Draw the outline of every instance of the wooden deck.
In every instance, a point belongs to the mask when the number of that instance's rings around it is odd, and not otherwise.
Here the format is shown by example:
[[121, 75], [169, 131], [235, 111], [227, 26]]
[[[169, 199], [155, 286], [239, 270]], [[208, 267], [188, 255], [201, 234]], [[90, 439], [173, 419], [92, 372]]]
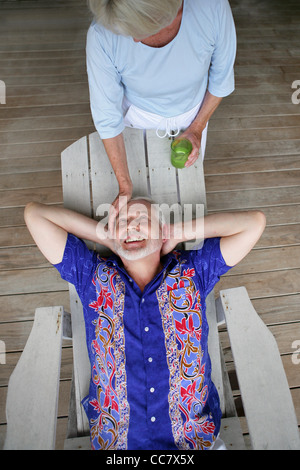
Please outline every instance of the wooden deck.
[[[205, 167], [208, 207], [210, 212], [256, 208], [262, 209], [267, 217], [267, 227], [259, 243], [243, 262], [221, 279], [217, 289], [245, 285], [256, 309], [277, 340], [293, 397], [300, 426], [300, 363], [300, 353], [296, 354], [295, 341], [300, 342], [300, 105], [292, 103], [292, 83], [300, 78], [300, 6], [298, 0], [231, 0], [238, 35], [238, 51], [236, 63], [236, 91], [223, 101], [209, 125]], [[68, 294], [66, 285], [38, 251], [24, 225], [23, 215], [24, 205], [31, 200], [62, 205], [60, 165], [60, 152], [77, 139], [93, 131], [85, 67], [85, 37], [90, 18], [84, 2], [77, 0], [0, 0], [0, 79], [6, 83], [6, 104], [0, 104], [0, 241], [1, 245], [0, 272], [0, 340], [6, 345], [6, 364], [0, 364], [0, 448], [5, 434], [5, 404], [8, 380], [29, 335], [36, 306], [63, 305], [68, 309]], [[71, 374], [71, 349], [67, 344], [63, 351], [57, 446], [61, 447], [66, 427]], [[226, 331], [222, 331], [222, 341], [238, 404], [240, 401]]]

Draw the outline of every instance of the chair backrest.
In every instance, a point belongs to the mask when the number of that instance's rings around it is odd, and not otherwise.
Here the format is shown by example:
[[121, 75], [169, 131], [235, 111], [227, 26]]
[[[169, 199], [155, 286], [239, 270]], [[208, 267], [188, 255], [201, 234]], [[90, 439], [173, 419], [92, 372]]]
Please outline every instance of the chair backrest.
[[[133, 196], [143, 195], [151, 197], [159, 204], [180, 204], [183, 208], [185, 203], [192, 205], [193, 209], [202, 204], [205, 212], [206, 208], [206, 199], [202, 160], [200, 156], [196, 164], [191, 167], [180, 170], [175, 169], [170, 163], [170, 138], [159, 138], [154, 131], [145, 131], [137, 129], [127, 128], [123, 132], [129, 170], [133, 185]], [[72, 209], [91, 217], [96, 218], [97, 210], [100, 205], [105, 203], [110, 204], [118, 194], [118, 186], [116, 178], [99, 135], [95, 132], [87, 137], [84, 137], [67, 148], [62, 154], [62, 165], [63, 195], [65, 207]], [[81, 404], [81, 400], [88, 394], [90, 375], [90, 370], [85, 338], [85, 331], [81, 303], [74, 288], [70, 284], [70, 305], [72, 317], [74, 365], [74, 375], [77, 411], [77, 425], [79, 433], [88, 433], [88, 423]], [[212, 292], [207, 300], [207, 313], [210, 330], [209, 341], [209, 348], [213, 366], [213, 380], [219, 392], [221, 399], [221, 405], [223, 409], [222, 396], [223, 396], [221, 362], [214, 299]], [[96, 246], [97, 250], [101, 251], [101, 246]]]

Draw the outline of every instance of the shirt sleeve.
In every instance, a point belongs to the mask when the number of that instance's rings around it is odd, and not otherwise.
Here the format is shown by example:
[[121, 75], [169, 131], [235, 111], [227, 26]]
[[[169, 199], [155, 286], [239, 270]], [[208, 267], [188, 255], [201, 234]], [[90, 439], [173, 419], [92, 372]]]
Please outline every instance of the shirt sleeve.
[[202, 247], [198, 250], [192, 250], [191, 253], [192, 259], [196, 272], [200, 278], [203, 289], [203, 292], [206, 297], [220, 279], [221, 275], [225, 274], [231, 267], [227, 265], [222, 255], [220, 247], [220, 238], [211, 238], [205, 240]]
[[63, 279], [74, 285], [79, 294], [83, 292], [92, 279], [94, 272], [95, 260], [96, 254], [87, 248], [86, 244], [82, 240], [71, 234], [68, 234], [67, 240], [62, 261], [54, 266], [58, 271]]
[[91, 111], [93, 118], [94, 124], [101, 138], [111, 138], [116, 136], [122, 132], [124, 128], [122, 106], [124, 93], [120, 75], [112, 62], [110, 47], [105, 34], [111, 34], [108, 32], [104, 32], [98, 25], [92, 24], [89, 29], [87, 34], [86, 53], [86, 61], [89, 87]]
[[208, 91], [213, 95], [219, 97], [225, 97], [234, 91], [235, 84], [234, 81], [234, 65], [236, 54], [236, 34], [234, 22], [230, 6], [227, 0], [220, 0], [217, 9], [217, 24], [215, 46], [211, 60], [211, 64], [209, 74]]

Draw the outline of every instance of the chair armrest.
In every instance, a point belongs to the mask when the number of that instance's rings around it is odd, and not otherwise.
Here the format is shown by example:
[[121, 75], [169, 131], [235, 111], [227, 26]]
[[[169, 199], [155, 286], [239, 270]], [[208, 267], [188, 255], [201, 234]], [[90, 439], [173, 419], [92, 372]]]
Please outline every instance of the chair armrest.
[[256, 312], [250, 300], [245, 286], [236, 288], [220, 291], [220, 297], [224, 312], [239, 384], [244, 408], [253, 449], [283, 450], [288, 449], [300, 449], [299, 433], [295, 410], [285, 373], [275, 338]]
[[46, 307], [36, 309], [33, 327], [21, 356], [9, 380], [6, 406], [7, 422], [7, 431], [4, 449], [29, 450], [47, 450], [54, 449], [55, 445], [57, 413], [61, 359], [61, 352], [63, 332], [62, 328], [64, 312], [62, 306], [56, 307]]

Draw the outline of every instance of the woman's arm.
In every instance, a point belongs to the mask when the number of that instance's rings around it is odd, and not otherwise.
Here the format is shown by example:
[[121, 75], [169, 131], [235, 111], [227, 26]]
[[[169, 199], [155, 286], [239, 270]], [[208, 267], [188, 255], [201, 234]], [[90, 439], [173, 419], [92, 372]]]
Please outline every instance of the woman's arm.
[[169, 236], [163, 246], [163, 254], [171, 250], [179, 243], [196, 239], [203, 239], [217, 237], [221, 238], [220, 246], [223, 257], [228, 266], [234, 266], [246, 256], [258, 241], [264, 230], [266, 222], [265, 215], [259, 211], [243, 211], [241, 212], [212, 214], [198, 219], [194, 219], [192, 224], [183, 225], [179, 223], [170, 227]]
[[222, 100], [222, 98], [217, 97], [213, 95], [208, 91], [207, 91], [204, 98], [203, 103], [200, 109], [194, 120], [190, 125], [180, 136], [180, 138], [185, 138], [191, 141], [193, 148], [188, 160], [185, 165], [186, 167], [190, 166], [194, 164], [198, 158], [201, 144], [202, 133], [206, 126], [210, 118], [218, 107]]
[[132, 183], [128, 169], [126, 152], [123, 135], [122, 133], [115, 137], [107, 139], [103, 139], [103, 143], [107, 154], [115, 174], [119, 187], [119, 193], [115, 200], [113, 201], [110, 216], [110, 228], [112, 231], [113, 222], [114, 218], [122, 208], [122, 204], [126, 203], [131, 198], [132, 194]]
[[107, 154], [113, 169], [119, 185], [119, 195], [127, 196], [130, 200], [132, 193], [132, 183], [129, 172], [127, 163], [127, 159], [124, 141], [123, 134], [121, 133], [115, 137], [107, 139], [103, 139], [103, 143]]
[[80, 238], [99, 243], [111, 248], [111, 241], [109, 237], [98, 238], [101, 231], [97, 230], [98, 222], [90, 218], [70, 210], [64, 208], [33, 202], [26, 205], [24, 215], [26, 224], [35, 242], [40, 250], [51, 264], [56, 264], [62, 261], [68, 233], [71, 233]]

